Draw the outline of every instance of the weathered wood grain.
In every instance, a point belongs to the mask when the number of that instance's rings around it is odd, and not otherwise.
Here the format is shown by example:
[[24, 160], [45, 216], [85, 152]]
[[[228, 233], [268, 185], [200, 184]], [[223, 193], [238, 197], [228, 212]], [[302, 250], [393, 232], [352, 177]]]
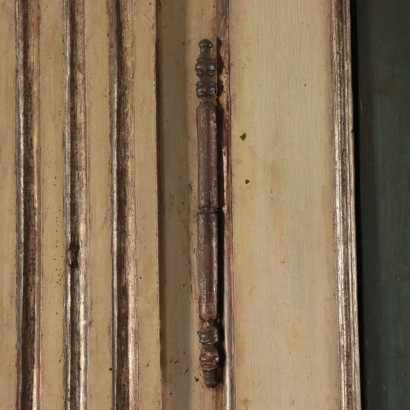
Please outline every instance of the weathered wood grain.
[[114, 340], [113, 365], [114, 379], [114, 407], [118, 409], [129, 408], [136, 408], [138, 400], [138, 349], [137, 345], [138, 335], [137, 316], [136, 228], [135, 169], [135, 104], [134, 100], [135, 52], [135, 33], [132, 16], [135, 11], [135, 5], [133, 0], [121, 1], [111, 2], [111, 65], [110, 69], [111, 83], [111, 125], [113, 184], [113, 270], [114, 314], [113, 318]]
[[334, 225], [336, 241], [336, 258], [337, 294], [339, 329], [339, 365], [341, 405], [342, 409], [361, 410], [358, 321], [356, 247], [354, 157], [353, 136], [353, 109], [351, 72], [352, 68], [351, 57], [350, 16], [350, 2], [345, 0], [333, 0], [332, 5], [332, 54], [333, 90], [333, 113], [335, 157], [335, 198]]
[[15, 18], [15, 3], [8, 0], [1, 0], [0, 5], [0, 35], [2, 39], [0, 46], [0, 88], [2, 96], [2, 107], [0, 111], [0, 173], [1, 177], [0, 190], [0, 227], [0, 264], [1, 268], [0, 281], [0, 350], [1, 354], [0, 367], [0, 408], [9, 409], [15, 408], [17, 401], [17, 377], [16, 373], [17, 353], [17, 335], [20, 330], [17, 326], [17, 288], [16, 273], [18, 269], [16, 254], [17, 233], [16, 184], [16, 149], [17, 145], [16, 130], [16, 60], [15, 45], [16, 41]]
[[217, 4], [216, 16], [217, 26], [217, 73], [218, 77], [217, 88], [218, 92], [217, 105], [217, 121], [219, 145], [219, 174], [220, 180], [219, 195], [223, 217], [223, 242], [221, 246], [223, 258], [223, 282], [222, 289], [224, 344], [225, 351], [223, 409], [230, 410], [235, 408], [234, 332], [233, 258], [232, 196], [232, 168], [231, 145], [231, 94], [230, 75], [231, 71], [229, 22], [230, 12], [230, 0], [219, 0]]
[[66, 31], [65, 35], [66, 55], [66, 104], [65, 119], [66, 123], [65, 134], [66, 175], [65, 186], [65, 226], [67, 259], [66, 264], [66, 382], [66, 404], [68, 408], [85, 409], [87, 405], [88, 363], [88, 311], [89, 307], [88, 288], [88, 238], [89, 234], [88, 207], [88, 150], [86, 110], [86, 84], [85, 43], [85, 19], [84, 0], [66, 0], [64, 6]]
[[21, 0], [15, 1], [16, 9], [17, 95], [16, 117], [17, 121], [17, 156], [18, 212], [18, 307], [19, 311], [18, 322], [18, 345], [19, 349], [18, 364], [18, 392], [17, 407], [24, 409], [38, 408], [40, 403], [40, 302], [41, 268], [40, 233], [41, 228], [40, 215], [40, 186], [39, 182], [40, 146], [40, 118], [39, 83], [40, 79], [39, 70], [39, 34], [40, 18], [39, 1], [28, 2]]

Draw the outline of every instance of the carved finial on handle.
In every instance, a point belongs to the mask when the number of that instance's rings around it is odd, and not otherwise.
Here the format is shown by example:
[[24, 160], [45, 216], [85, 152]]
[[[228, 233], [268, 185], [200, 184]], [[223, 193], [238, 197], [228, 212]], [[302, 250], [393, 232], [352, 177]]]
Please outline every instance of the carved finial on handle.
[[196, 73], [200, 80], [196, 83], [196, 93], [198, 98], [205, 100], [210, 100], [216, 96], [216, 85], [213, 79], [216, 69], [216, 61], [211, 55], [211, 49], [214, 47], [211, 41], [207, 39], [204, 39], [199, 42], [200, 54], [197, 60], [195, 67]]

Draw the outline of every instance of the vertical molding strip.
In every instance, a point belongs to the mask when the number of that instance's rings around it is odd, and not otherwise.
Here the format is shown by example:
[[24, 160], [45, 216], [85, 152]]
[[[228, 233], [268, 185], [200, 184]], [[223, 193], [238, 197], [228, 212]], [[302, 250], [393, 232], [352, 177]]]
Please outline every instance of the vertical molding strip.
[[65, 43], [66, 47], [66, 85], [65, 168], [65, 223], [67, 256], [66, 267], [67, 286], [66, 291], [66, 398], [65, 408], [70, 409], [85, 409], [87, 405], [88, 310], [88, 285], [87, 262], [88, 230], [88, 196], [87, 165], [88, 149], [86, 123], [85, 49], [85, 23], [84, 0], [65, 0], [64, 4], [66, 31]]
[[223, 319], [225, 354], [224, 381], [224, 410], [234, 410], [236, 406], [234, 367], [234, 316], [233, 273], [233, 232], [232, 209], [232, 179], [231, 156], [231, 106], [230, 73], [230, 51], [229, 18], [230, 4], [229, 0], [218, 0], [217, 5], [217, 68], [218, 78], [217, 117], [218, 141], [222, 142], [220, 149], [221, 153], [219, 166], [223, 170], [218, 174], [222, 176], [221, 198], [223, 221]]
[[119, 409], [138, 408], [138, 372], [137, 327], [136, 242], [136, 212], [134, 164], [135, 160], [134, 127], [134, 93], [135, 51], [133, 26], [134, 4], [132, 0], [111, 0], [111, 30], [110, 34], [111, 42], [110, 77], [112, 167], [113, 179], [112, 197], [113, 205], [113, 308], [113, 372], [114, 408]]
[[333, 0], [332, 5], [333, 74], [334, 88], [334, 122], [336, 181], [335, 225], [336, 233], [337, 263], [337, 283], [339, 330], [339, 356], [341, 400], [341, 409], [352, 410], [361, 410], [358, 327], [357, 293], [356, 243], [355, 226], [354, 169], [353, 140], [353, 121], [352, 98], [351, 65], [350, 12], [349, 0]]
[[40, 12], [38, 0], [28, 1], [16, 0], [16, 51], [17, 57], [16, 100], [17, 144], [18, 241], [17, 251], [18, 265], [18, 335], [18, 378], [17, 407], [23, 409], [38, 409], [40, 405], [40, 310], [41, 268], [40, 234], [41, 230], [40, 211], [40, 127], [39, 114], [40, 110], [39, 91], [39, 38]]

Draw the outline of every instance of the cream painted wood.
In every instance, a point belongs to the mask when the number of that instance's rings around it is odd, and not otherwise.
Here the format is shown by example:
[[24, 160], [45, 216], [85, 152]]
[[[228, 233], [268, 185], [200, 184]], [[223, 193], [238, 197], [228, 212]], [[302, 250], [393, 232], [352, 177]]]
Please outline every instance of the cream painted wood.
[[[109, 30], [109, 19], [103, 2], [99, 8], [89, 2], [87, 9], [87, 40], [88, 114], [88, 123], [90, 150], [90, 238], [89, 251], [90, 297], [89, 384], [89, 408], [111, 407], [112, 399], [112, 348], [111, 287], [112, 283], [111, 258], [111, 232], [112, 226], [111, 203], [111, 178], [110, 167], [111, 149], [109, 139], [110, 124], [109, 97], [108, 41], [101, 41], [107, 37]], [[159, 339], [158, 264], [157, 209], [156, 140], [155, 51], [155, 5], [137, 1], [135, 5], [134, 27], [137, 41], [136, 54], [136, 79], [144, 78], [144, 81], [135, 81], [135, 143], [136, 165], [137, 237], [138, 311], [139, 337], [138, 347], [139, 373], [138, 388], [145, 393], [139, 395], [139, 407], [144, 408], [161, 408], [161, 387]]]
[[135, 127], [136, 131], [135, 152], [136, 159], [135, 168], [136, 183], [137, 247], [138, 318], [139, 334], [139, 366], [138, 385], [140, 390], [139, 399], [139, 408], [156, 410], [162, 409], [162, 380], [160, 362], [160, 332], [159, 297], [158, 231], [157, 132], [156, 71], [156, 3], [152, 1], [137, 0], [135, 4], [135, 15], [134, 19], [136, 42], [135, 105]]
[[63, 38], [62, 1], [49, 2], [42, 0], [40, 6], [42, 13], [40, 36], [40, 96], [41, 196], [40, 200], [42, 233], [41, 238], [42, 285], [41, 290], [41, 340], [40, 344], [41, 364], [41, 380], [40, 407], [46, 409], [63, 409], [65, 390], [64, 363], [64, 323], [65, 309], [64, 305], [65, 285], [65, 269], [64, 204], [63, 200], [64, 184], [64, 107], [65, 62]]
[[216, 12], [213, 1], [208, 2], [181, 0], [162, 0], [158, 10], [158, 64], [159, 132], [158, 136], [159, 158], [159, 212], [161, 307], [161, 342], [164, 408], [168, 410], [208, 409], [221, 408], [221, 387], [215, 390], [206, 389], [202, 379], [202, 372], [199, 366], [199, 344], [197, 331], [199, 324], [196, 270], [197, 156], [195, 111], [198, 103], [195, 93], [195, 84], [197, 80], [194, 69], [195, 62], [198, 55], [198, 41], [206, 36], [215, 42], [215, 24]]
[[333, 126], [333, 96], [332, 91], [330, 2], [323, 0], [294, 0], [289, 2], [241, 0], [231, 3], [231, 59], [233, 206], [235, 346], [237, 409], [339, 409], [338, 327], [336, 301], [335, 243], [333, 225], [333, 208], [335, 201]]
[[11, 409], [15, 407], [17, 388], [16, 368], [17, 356], [16, 300], [17, 290], [16, 273], [17, 269], [16, 248], [17, 235], [16, 228], [17, 211], [16, 206], [16, 159], [15, 88], [16, 66], [15, 45], [14, 3], [7, 0], [1, 0], [0, 5], [0, 33], [2, 40], [0, 44], [0, 87], [2, 98], [0, 114], [0, 173], [1, 177], [0, 186], [0, 287], [0, 353], [1, 357], [0, 364], [0, 408]]
[[89, 156], [89, 234], [88, 254], [89, 262], [88, 268], [89, 280], [89, 303], [88, 404], [88, 409], [95, 409], [110, 408], [113, 400], [112, 379], [112, 278], [111, 251], [112, 219], [111, 208], [111, 168], [110, 163], [111, 157], [109, 103], [109, 44], [106, 40], [109, 32], [109, 19], [106, 2], [102, 0], [86, 2], [86, 24], [85, 29], [86, 47], [87, 109], [87, 121]]
[[[133, 12], [121, 18], [134, 41], [135, 69], [130, 106], [134, 143], [130, 152], [135, 153], [135, 180], [137, 300], [135, 312], [139, 336], [135, 347], [138, 376], [134, 387], [140, 410], [193, 410], [237, 410], [334, 409], [341, 407], [338, 346], [339, 342], [334, 217], [335, 200], [334, 87], [332, 68], [332, 5], [324, 0], [231, 0], [229, 23], [217, 23], [216, 1], [172, 0], [150, 1], [130, 0]], [[214, 389], [205, 388], [199, 363], [197, 276], [196, 272], [197, 154], [195, 111], [198, 101], [195, 95], [196, 76], [194, 69], [199, 40], [207, 36], [216, 44], [217, 30], [228, 25], [231, 42], [232, 149], [233, 239], [232, 267], [234, 288], [233, 392], [224, 409], [224, 385]], [[112, 408], [114, 393], [113, 374], [113, 228], [112, 167], [110, 76], [110, 3], [100, 0], [85, 1], [85, 47], [86, 131], [88, 147], [87, 189], [89, 234], [87, 267], [88, 281], [87, 409]], [[40, 88], [41, 202], [41, 322], [40, 408], [63, 409], [66, 388], [64, 327], [67, 250], [64, 235], [64, 186], [65, 60], [63, 0], [40, 0]], [[16, 125], [16, 69], [14, 1], [0, 0], [0, 30], [3, 40], [0, 46], [0, 84], [3, 103], [0, 115], [0, 227], [0, 331], [0, 409], [15, 408], [17, 400], [17, 294]]]
[[[64, 331], [65, 301], [66, 292], [65, 265], [68, 261], [64, 233], [64, 141], [66, 65], [64, 37], [66, 28], [63, 1], [41, 2], [39, 6], [41, 17], [39, 39], [27, 39], [39, 43], [40, 141], [41, 150], [40, 169], [40, 194], [39, 206], [41, 225], [39, 247], [41, 254], [41, 297], [39, 303], [41, 315], [36, 325], [40, 330], [40, 352], [39, 407], [46, 409], [64, 409], [66, 376], [64, 370], [66, 365]], [[86, 297], [89, 312], [87, 349], [88, 371], [86, 379], [87, 408], [110, 408], [112, 404], [112, 235], [111, 160], [109, 86], [109, 16], [106, 2], [85, 2], [85, 61], [84, 75], [86, 86], [86, 129], [88, 145], [87, 193], [89, 213], [88, 271], [89, 291]], [[139, 356], [134, 359], [139, 365], [139, 388], [145, 393], [139, 395], [139, 408], [162, 409], [159, 328], [158, 241], [156, 123], [155, 45], [156, 35], [156, 4], [135, 0], [133, 25], [138, 42], [136, 64], [136, 75], [145, 81], [135, 81], [134, 121], [138, 137], [133, 148], [136, 154], [137, 232], [139, 291], [138, 310], [139, 338], [136, 345]], [[16, 406], [18, 390], [17, 345], [17, 277], [16, 136], [16, 90], [15, 3], [2, 0], [0, 28], [3, 40], [1, 48], [1, 87], [4, 98], [1, 113], [0, 165], [2, 173], [0, 188], [2, 199], [0, 218], [3, 227], [0, 238], [2, 298], [0, 312], [1, 325], [0, 348], [2, 355], [0, 374], [2, 380], [0, 408], [12, 408]]]

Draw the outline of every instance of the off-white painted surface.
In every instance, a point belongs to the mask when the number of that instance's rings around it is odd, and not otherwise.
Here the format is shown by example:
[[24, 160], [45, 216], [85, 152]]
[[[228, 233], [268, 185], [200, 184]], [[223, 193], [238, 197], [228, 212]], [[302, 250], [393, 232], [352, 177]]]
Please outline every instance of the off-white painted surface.
[[42, 14], [40, 34], [40, 145], [41, 183], [40, 187], [41, 197], [40, 203], [41, 213], [41, 256], [42, 276], [41, 299], [41, 340], [40, 344], [41, 382], [40, 407], [49, 410], [63, 409], [65, 380], [64, 373], [65, 356], [64, 341], [64, 298], [66, 281], [64, 268], [65, 258], [64, 211], [63, 193], [64, 189], [64, 95], [65, 62], [63, 38], [64, 28], [62, 22], [62, 2], [42, 0], [40, 6]]
[[[335, 199], [333, 148], [330, 5], [324, 0], [259, 1], [231, 0], [232, 140], [236, 391], [238, 410], [337, 409], [339, 404], [333, 203]], [[204, 387], [199, 361], [196, 265], [197, 159], [195, 112], [196, 107], [194, 63], [198, 54], [198, 41], [205, 37], [216, 38], [214, 1], [164, 0], [160, 2], [135, 0], [134, 24], [136, 45], [135, 104], [135, 174], [136, 184], [139, 353], [139, 409], [192, 410], [222, 409], [222, 389], [210, 390]], [[41, 373], [42, 409], [62, 409], [64, 392], [64, 265], [65, 261], [63, 205], [64, 48], [63, 0], [41, 1], [41, 34], [40, 38], [42, 278], [41, 325]], [[106, 1], [86, 1], [86, 44], [87, 128], [89, 148], [89, 295], [88, 408], [110, 408], [112, 400], [112, 374], [111, 157], [109, 105], [109, 21]], [[16, 407], [16, 289], [15, 34], [13, 2], [2, 0], [0, 6], [2, 42], [0, 46], [0, 84], [4, 103], [0, 112], [0, 199], [0, 284], [1, 290], [0, 313], [0, 409]]]
[[[41, 378], [40, 383], [41, 409], [63, 409], [65, 392], [64, 319], [65, 274], [66, 252], [64, 240], [64, 137], [65, 107], [64, 94], [66, 61], [64, 39], [65, 29], [63, 0], [44, 1], [40, 0], [40, 71], [41, 221], [41, 264], [42, 268], [41, 305]], [[88, 378], [88, 409], [112, 408], [112, 266], [111, 249], [112, 225], [110, 115], [109, 98], [109, 10], [107, 1], [93, 2], [86, 1], [86, 61], [85, 70], [87, 110], [88, 170], [89, 241], [88, 246], [89, 301]], [[155, 63], [156, 3], [135, 0], [134, 26], [137, 45], [135, 91], [136, 156], [137, 232], [139, 291], [138, 311], [139, 335], [138, 345], [139, 381], [139, 409], [162, 409], [159, 328], [157, 167]], [[0, 210], [0, 271], [1, 298], [0, 305], [0, 380], [0, 409], [11, 409], [16, 407], [17, 379], [17, 280], [16, 253], [17, 247], [15, 97], [16, 56], [15, 45], [15, 5], [13, 1], [0, 1], [0, 31], [3, 39], [0, 50], [2, 108], [0, 112], [0, 167], [2, 179], [0, 186], [1, 201]]]
[[136, 48], [135, 97], [135, 156], [136, 202], [137, 232], [137, 265], [138, 301], [139, 351], [139, 408], [157, 410], [162, 409], [162, 399], [160, 357], [159, 281], [158, 242], [157, 137], [156, 79], [155, 62], [156, 18], [156, 2], [152, 1], [137, 0], [135, 4], [136, 10], [134, 20]]
[[235, 349], [237, 410], [279, 409], [326, 410], [337, 409], [339, 405], [338, 366], [338, 332], [335, 293], [335, 250], [333, 224], [334, 184], [334, 159], [332, 114], [333, 106], [332, 96], [330, 3], [324, 0], [260, 1], [237, 0], [231, 3], [232, 117], [232, 149], [234, 256]]
[[86, 113], [89, 159], [88, 163], [89, 175], [89, 232], [88, 255], [89, 292], [90, 302], [89, 306], [88, 406], [90, 410], [98, 410], [104, 408], [111, 408], [113, 395], [112, 388], [112, 277], [111, 248], [112, 219], [111, 208], [111, 172], [110, 161], [111, 157], [109, 103], [109, 44], [107, 40], [109, 31], [109, 18], [107, 12], [107, 3], [103, 0], [93, 0], [93, 2], [86, 1], [86, 19], [85, 32], [86, 44], [85, 51], [87, 87], [87, 109]]

